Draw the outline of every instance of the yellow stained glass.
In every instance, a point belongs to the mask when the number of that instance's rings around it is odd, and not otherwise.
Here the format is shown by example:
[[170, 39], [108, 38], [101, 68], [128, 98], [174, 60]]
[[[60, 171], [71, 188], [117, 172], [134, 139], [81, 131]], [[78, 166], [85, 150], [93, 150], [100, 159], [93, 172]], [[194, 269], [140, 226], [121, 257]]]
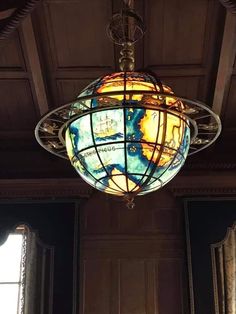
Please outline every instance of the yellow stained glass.
[[128, 185], [128, 190], [133, 190], [134, 188], [134, 191], [138, 189], [140, 187], [136, 186], [136, 183], [131, 180], [125, 175], [120, 171], [117, 169], [115, 169], [111, 171], [112, 179], [109, 179], [108, 184], [109, 188], [117, 190], [119, 186], [120, 190], [122, 191], [120, 192], [127, 191], [127, 183]]
[[[91, 108], [80, 117], [72, 122], [67, 131], [66, 140], [68, 155], [74, 167], [88, 183], [100, 190], [111, 194], [122, 195], [135, 192], [144, 194], [159, 188], [170, 180], [181, 168], [187, 155], [190, 143], [190, 129], [187, 121], [181, 113], [185, 105], [175, 97], [171, 88], [156, 81], [151, 75], [136, 72], [128, 73], [119, 72], [103, 77], [92, 84], [93, 93], [98, 97], [91, 97]], [[130, 95], [126, 95], [125, 91], [132, 91]], [[125, 103], [121, 102], [125, 97]]]

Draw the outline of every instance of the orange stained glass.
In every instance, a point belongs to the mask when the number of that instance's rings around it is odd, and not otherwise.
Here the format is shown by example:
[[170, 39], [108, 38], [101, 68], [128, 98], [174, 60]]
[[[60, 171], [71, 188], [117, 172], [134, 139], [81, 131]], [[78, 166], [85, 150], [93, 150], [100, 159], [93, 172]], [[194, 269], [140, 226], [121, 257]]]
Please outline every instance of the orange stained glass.
[[[154, 82], [145, 81], [143, 76], [132, 75], [132, 73], [126, 73], [126, 77], [121, 71], [121, 73], [117, 73], [104, 77], [100, 87], [99, 86], [96, 92], [100, 94], [114, 92], [124, 92], [121, 94], [108, 96], [111, 98], [121, 101], [125, 98], [125, 100], [143, 101], [143, 103], [148, 103], [156, 105], [160, 105], [164, 103], [168, 106], [172, 107], [176, 107], [183, 110], [184, 106], [183, 103], [175, 98], [172, 89], [168, 86], [164, 84], [162, 86], [164, 94], [169, 94], [174, 96], [161, 95], [162, 93], [159, 85]], [[125, 95], [125, 91], [131, 91], [136, 92], [135, 94]], [[138, 93], [140, 91], [150, 91], [150, 94], [146, 94]], [[155, 94], [160, 92], [160, 95]]]
[[[145, 91], [156, 92], [155, 86], [152, 83], [146, 82], [130, 81], [126, 81], [126, 91]], [[101, 94], [103, 93], [116, 92], [124, 92], [125, 89], [124, 80], [120, 81], [114, 81], [110, 83], [105, 83], [99, 88], [98, 88], [97, 92]], [[142, 100], [143, 95], [141, 94], [134, 94], [132, 95], [125, 95], [125, 99], [128, 100], [134, 100], [138, 101]], [[124, 95], [122, 94], [120, 95], [113, 95], [109, 97], [111, 97], [119, 100], [123, 100], [124, 99]]]
[[[152, 160], [154, 161], [160, 159], [159, 164], [161, 166], [166, 164], [170, 162], [178, 149], [179, 149], [182, 142], [186, 125], [186, 122], [181, 119], [181, 118], [170, 113], [165, 113], [161, 111], [146, 110], [145, 116], [140, 120], [140, 129], [143, 134], [142, 139], [148, 143], [140, 142], [143, 150], [143, 154], [148, 160]], [[154, 149], [154, 144], [149, 143], [155, 143], [160, 144]], [[162, 152], [160, 151], [160, 147], [164, 147], [162, 146], [164, 145], [166, 149], [162, 149]], [[161, 156], [159, 156], [160, 152], [161, 152]]]

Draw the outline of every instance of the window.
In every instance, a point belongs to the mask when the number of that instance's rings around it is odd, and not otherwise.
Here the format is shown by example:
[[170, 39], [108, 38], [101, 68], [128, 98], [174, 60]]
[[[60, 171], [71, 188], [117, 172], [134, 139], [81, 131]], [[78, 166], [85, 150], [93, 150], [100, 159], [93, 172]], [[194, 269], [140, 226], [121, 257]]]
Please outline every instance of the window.
[[23, 313], [23, 307], [24, 305], [23, 294], [25, 271], [26, 242], [26, 226], [18, 226], [14, 233], [10, 233], [7, 239], [4, 244], [0, 246], [0, 313], [9, 314], [18, 314]]
[[[4, 264], [10, 264], [15, 263], [12, 267], [18, 269], [17, 277], [0, 279], [1, 291], [4, 289], [4, 297], [0, 291], [0, 314], [28, 314], [43, 313], [45, 314], [72, 313], [75, 308], [77, 313], [78, 304], [79, 272], [77, 271], [78, 259], [79, 245], [77, 233], [79, 222], [78, 215], [79, 211], [74, 202], [57, 202], [36, 201], [35, 204], [32, 200], [29, 202], [2, 202], [0, 205], [0, 270], [0, 276], [5, 275]], [[7, 244], [7, 236], [12, 230], [12, 235], [15, 235], [14, 226], [25, 225], [25, 230], [16, 230], [17, 234], [20, 234], [18, 245], [18, 254], [16, 249], [11, 248], [7, 259], [2, 251]], [[10, 301], [7, 293], [7, 289], [12, 291]], [[13, 301], [14, 289], [17, 290]], [[19, 272], [19, 267], [21, 272], [21, 278]], [[16, 262], [18, 258], [18, 265]]]

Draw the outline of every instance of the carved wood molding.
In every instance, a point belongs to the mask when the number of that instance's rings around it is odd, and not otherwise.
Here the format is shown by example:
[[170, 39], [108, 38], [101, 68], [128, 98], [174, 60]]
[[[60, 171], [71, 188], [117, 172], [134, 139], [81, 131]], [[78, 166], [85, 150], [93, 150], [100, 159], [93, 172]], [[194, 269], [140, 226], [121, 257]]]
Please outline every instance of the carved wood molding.
[[[13, 180], [5, 179], [0, 179], [0, 199], [29, 198], [91, 198], [93, 194], [97, 192], [90, 186], [84, 182], [79, 178], [74, 179], [63, 178], [59, 179], [11, 179]], [[208, 195], [206, 196], [217, 195], [236, 195], [236, 172], [224, 172], [216, 172], [196, 174], [190, 171], [188, 175], [179, 175], [165, 187], [161, 190], [168, 192], [172, 192], [174, 196]]]
[[73, 198], [77, 198], [81, 197], [86, 198], [92, 194], [93, 190], [90, 186], [81, 181], [81, 179], [19, 179], [15, 180], [0, 180], [0, 199], [26, 198]]
[[214, 195], [212, 196], [219, 195], [219, 196], [226, 195], [236, 195], [236, 176], [235, 172], [212, 172], [203, 174], [205, 173], [195, 175], [191, 174], [183, 176], [177, 176], [173, 181], [168, 184], [167, 188], [176, 196], [192, 196], [190, 195], [199, 196], [209, 196]]
[[111, 240], [102, 241], [97, 240], [97, 241], [82, 240], [81, 249], [83, 253], [83, 258], [108, 258], [111, 256], [114, 258], [129, 258], [127, 257], [137, 258], [149, 256], [151, 258], [184, 258], [185, 255], [184, 250], [184, 243], [183, 239], [178, 239], [178, 238], [170, 240], [156, 237], [158, 239], [150, 241], [148, 238], [145, 238], [141, 241], [133, 241], [129, 239], [120, 240], [115, 241]]
[[214, 170], [212, 171], [217, 170], [221, 171], [228, 170], [236, 170], [236, 163], [232, 161], [233, 162], [227, 161], [229, 162], [213, 161], [208, 161], [210, 162], [205, 161], [191, 162], [191, 163], [187, 161], [185, 165], [184, 166], [184, 170]]

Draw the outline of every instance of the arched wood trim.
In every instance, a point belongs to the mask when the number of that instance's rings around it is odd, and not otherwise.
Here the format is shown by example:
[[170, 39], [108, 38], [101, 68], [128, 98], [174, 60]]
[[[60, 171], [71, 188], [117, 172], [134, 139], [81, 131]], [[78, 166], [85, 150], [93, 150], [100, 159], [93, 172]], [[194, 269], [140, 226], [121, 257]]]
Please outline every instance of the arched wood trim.
[[235, 14], [236, 14], [236, 0], [220, 0], [221, 4], [228, 10], [232, 13]]

